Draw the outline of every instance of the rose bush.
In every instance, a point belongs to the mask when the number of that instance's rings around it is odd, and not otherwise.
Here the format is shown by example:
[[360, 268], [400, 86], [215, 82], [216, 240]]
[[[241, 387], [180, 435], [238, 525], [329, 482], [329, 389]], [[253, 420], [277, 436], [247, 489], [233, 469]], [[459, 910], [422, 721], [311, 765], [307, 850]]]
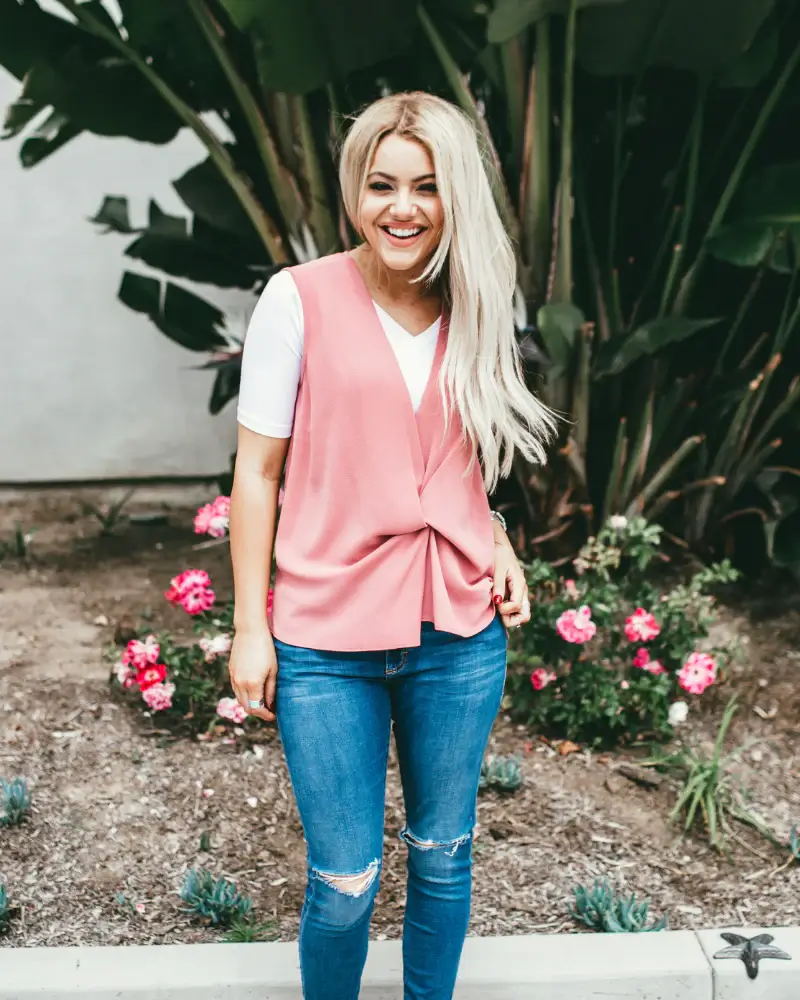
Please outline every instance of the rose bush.
[[738, 574], [727, 561], [704, 568], [685, 583], [662, 590], [652, 581], [653, 561], [660, 555], [661, 529], [639, 518], [614, 517], [584, 546], [574, 563], [575, 578], [563, 580], [549, 564], [538, 561], [526, 568], [531, 601], [531, 622], [509, 634], [508, 680], [503, 705], [512, 717], [548, 734], [595, 746], [609, 747], [644, 738], [666, 739], [686, 720], [692, 701], [717, 680], [729, 651], [705, 647], [715, 617], [711, 587], [734, 581]]
[[[182, 608], [192, 620], [195, 637], [192, 642], [180, 641], [166, 631], [155, 633], [147, 629], [129, 643], [112, 668], [111, 682], [121, 694], [156, 718], [159, 726], [207, 739], [214, 730], [230, 741], [244, 734], [250, 722], [245, 712], [231, 694], [227, 665], [233, 630], [233, 602], [219, 603], [209, 575], [204, 569], [187, 568], [172, 579], [164, 594], [165, 600], [173, 606]], [[199, 509], [194, 521], [195, 532], [216, 539], [223, 539], [228, 532], [230, 503], [228, 497], [220, 496]], [[268, 612], [271, 608], [272, 589], [268, 593]]]

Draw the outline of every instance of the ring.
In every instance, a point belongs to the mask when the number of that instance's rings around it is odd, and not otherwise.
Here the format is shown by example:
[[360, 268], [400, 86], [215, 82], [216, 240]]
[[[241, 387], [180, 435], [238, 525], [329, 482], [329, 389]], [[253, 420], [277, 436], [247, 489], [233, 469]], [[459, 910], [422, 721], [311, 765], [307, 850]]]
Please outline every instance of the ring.
[[250, 699], [249, 702], [249, 707], [252, 709], [257, 709], [265, 707], [265, 701], [262, 699], [258, 700], [254, 700]]

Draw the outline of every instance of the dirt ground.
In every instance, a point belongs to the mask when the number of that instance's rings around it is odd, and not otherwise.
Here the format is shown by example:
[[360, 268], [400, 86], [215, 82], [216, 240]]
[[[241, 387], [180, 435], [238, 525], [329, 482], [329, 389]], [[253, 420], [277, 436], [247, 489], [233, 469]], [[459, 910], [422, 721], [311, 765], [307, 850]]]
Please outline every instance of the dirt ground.
[[[98, 522], [81, 512], [81, 500], [99, 498], [90, 490], [0, 497], [0, 542], [10, 538], [15, 522], [36, 530], [26, 561], [8, 555], [0, 564], [0, 777], [27, 776], [34, 796], [29, 822], [0, 832], [0, 879], [21, 911], [1, 943], [10, 946], [181, 943], [218, 940], [220, 935], [183, 915], [177, 893], [187, 866], [203, 866], [237, 881], [252, 897], [257, 921], [273, 921], [280, 940], [296, 939], [305, 879], [304, 842], [276, 729], [265, 725], [262, 743], [245, 752], [220, 742], [171, 742], [147, 727], [150, 722], [110, 697], [104, 655], [118, 624], [151, 612], [157, 625], [180, 629], [186, 621], [160, 598], [171, 576], [191, 564], [208, 570], [221, 597], [231, 594], [226, 546], [198, 549], [190, 525], [195, 505], [208, 499], [205, 490], [169, 495], [141, 490], [126, 509], [133, 513], [161, 513], [164, 523], [121, 524], [111, 537], [100, 537]], [[617, 889], [650, 897], [653, 912], [667, 915], [672, 929], [734, 925], [787, 925], [800, 923], [800, 864], [775, 873], [786, 855], [742, 827], [729, 859], [714, 854], [700, 838], [686, 839], [665, 823], [675, 792], [668, 780], [655, 790], [645, 789], [616, 773], [626, 754], [604, 756], [583, 752], [562, 756], [501, 714], [496, 722], [488, 752], [522, 752], [525, 782], [516, 795], [480, 794], [474, 853], [473, 935], [518, 934], [578, 929], [567, 913], [573, 886], [606, 876]], [[741, 639], [746, 661], [735, 667], [731, 681], [704, 698], [682, 731], [689, 743], [710, 742], [732, 689], [743, 704], [731, 731], [731, 746], [753, 736], [762, 740], [742, 758], [741, 778], [753, 793], [753, 809], [782, 838], [800, 816], [800, 594], [749, 594], [724, 611], [720, 629]], [[402, 930], [406, 847], [396, 838], [404, 815], [396, 761], [392, 752], [387, 785], [384, 867], [372, 925], [373, 938], [396, 938]], [[141, 914], [121, 906], [116, 900], [121, 891], [144, 906]]]

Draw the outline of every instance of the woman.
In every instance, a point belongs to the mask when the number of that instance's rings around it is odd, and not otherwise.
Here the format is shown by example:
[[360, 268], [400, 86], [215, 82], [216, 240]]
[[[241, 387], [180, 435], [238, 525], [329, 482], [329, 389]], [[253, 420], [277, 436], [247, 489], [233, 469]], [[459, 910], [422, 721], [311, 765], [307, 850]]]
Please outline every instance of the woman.
[[[452, 995], [470, 911], [471, 839], [481, 764], [505, 680], [507, 630], [531, 618], [525, 579], [498, 516], [490, 512], [487, 495], [510, 470], [515, 449], [541, 463], [553, 418], [524, 385], [513, 326], [514, 254], [499, 218], [475, 131], [463, 113], [437, 97], [419, 93], [388, 96], [369, 107], [354, 121], [343, 147], [339, 177], [346, 211], [362, 241], [357, 249], [282, 271], [270, 280], [251, 319], [244, 350], [239, 408], [239, 442], [231, 507], [231, 543], [235, 588], [235, 636], [229, 669], [236, 697], [249, 714], [277, 722], [308, 846], [308, 881], [298, 937], [305, 1000], [356, 1000], [367, 951], [369, 924], [382, 861], [385, 779], [390, 732], [394, 728], [408, 823], [399, 835], [408, 845], [408, 884], [403, 941], [405, 1000], [445, 1000]], [[273, 608], [266, 610], [273, 540], [276, 566]], [[285, 458], [285, 492], [276, 539], [276, 508]]]

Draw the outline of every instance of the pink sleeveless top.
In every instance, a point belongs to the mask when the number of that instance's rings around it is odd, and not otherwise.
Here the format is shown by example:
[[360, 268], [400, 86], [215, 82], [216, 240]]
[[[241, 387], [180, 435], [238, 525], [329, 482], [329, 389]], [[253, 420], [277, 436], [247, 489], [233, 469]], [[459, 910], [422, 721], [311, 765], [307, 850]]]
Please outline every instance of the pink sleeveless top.
[[304, 321], [304, 356], [285, 474], [285, 491], [275, 543], [276, 573], [270, 629], [279, 640], [294, 645], [332, 651], [360, 651], [406, 648], [421, 644], [421, 621], [432, 621], [436, 628], [468, 637], [488, 626], [495, 614], [492, 595], [494, 544], [488, 501], [477, 459], [468, 477], [469, 448], [461, 442], [462, 424], [455, 410], [443, 441], [444, 415], [437, 380], [446, 346], [448, 324], [443, 320], [429, 380], [416, 414], [401, 371], [356, 263], [346, 254], [336, 254], [290, 269], [302, 302]]

